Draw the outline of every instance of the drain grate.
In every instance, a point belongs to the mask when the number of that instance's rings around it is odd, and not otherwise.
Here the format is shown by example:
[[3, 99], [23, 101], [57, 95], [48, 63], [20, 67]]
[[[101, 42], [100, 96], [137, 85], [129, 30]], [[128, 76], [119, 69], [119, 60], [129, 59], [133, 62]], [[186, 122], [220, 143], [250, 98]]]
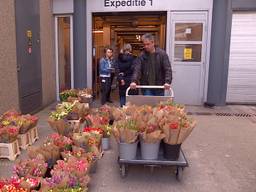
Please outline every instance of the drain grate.
[[216, 116], [228, 116], [243, 117], [249, 117], [256, 116], [254, 114], [242, 113], [216, 113]]
[[240, 113], [235, 113], [221, 112], [217, 113], [205, 112], [189, 112], [186, 114], [191, 115], [195, 115], [210, 116], [214, 115], [217, 116], [223, 116], [232, 117], [230, 116], [235, 117], [256, 117], [256, 114]]
[[210, 116], [227, 117], [244, 118], [246, 118], [253, 123], [256, 123], [256, 114], [252, 113], [251, 114], [247, 113], [237, 113], [221, 112], [216, 112], [218, 113], [214, 112], [189, 112], [186, 114], [191, 115], [195, 115], [206, 116]]

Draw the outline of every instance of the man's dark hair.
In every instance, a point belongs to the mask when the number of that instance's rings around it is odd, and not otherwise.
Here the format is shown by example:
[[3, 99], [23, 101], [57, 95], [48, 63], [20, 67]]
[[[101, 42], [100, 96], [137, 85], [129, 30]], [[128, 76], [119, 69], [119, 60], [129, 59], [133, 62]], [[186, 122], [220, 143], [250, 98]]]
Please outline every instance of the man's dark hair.
[[147, 33], [142, 36], [142, 41], [144, 41], [146, 39], [154, 42], [155, 41], [155, 37], [150, 33]]
[[105, 47], [104, 49], [104, 53], [108, 52], [106, 51], [109, 50], [113, 52], [113, 49], [110, 47]]

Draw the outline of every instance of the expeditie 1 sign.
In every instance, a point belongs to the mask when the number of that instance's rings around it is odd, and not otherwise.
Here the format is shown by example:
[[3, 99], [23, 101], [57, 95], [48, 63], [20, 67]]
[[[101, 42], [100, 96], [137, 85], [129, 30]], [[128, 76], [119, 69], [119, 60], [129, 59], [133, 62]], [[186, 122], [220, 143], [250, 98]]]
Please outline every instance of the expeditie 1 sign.
[[138, 7], [153, 6], [153, 0], [104, 0], [104, 7], [114, 8], [127, 7]]

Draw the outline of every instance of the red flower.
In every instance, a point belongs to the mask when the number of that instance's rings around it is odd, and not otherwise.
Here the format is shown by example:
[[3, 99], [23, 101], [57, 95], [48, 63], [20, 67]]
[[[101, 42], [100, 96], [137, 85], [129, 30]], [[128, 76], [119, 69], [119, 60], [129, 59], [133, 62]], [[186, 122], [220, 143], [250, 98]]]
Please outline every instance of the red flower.
[[84, 132], [89, 132], [87, 133], [95, 131], [100, 133], [101, 135], [103, 132], [103, 130], [99, 128], [85, 127], [83, 131]]
[[174, 122], [170, 124], [169, 127], [171, 129], [178, 129], [179, 125], [177, 122]]
[[14, 134], [18, 133], [18, 129], [15, 127], [11, 127], [7, 129], [8, 133], [13, 134]]
[[6, 182], [4, 181], [0, 181], [0, 189], [2, 189], [6, 184]]

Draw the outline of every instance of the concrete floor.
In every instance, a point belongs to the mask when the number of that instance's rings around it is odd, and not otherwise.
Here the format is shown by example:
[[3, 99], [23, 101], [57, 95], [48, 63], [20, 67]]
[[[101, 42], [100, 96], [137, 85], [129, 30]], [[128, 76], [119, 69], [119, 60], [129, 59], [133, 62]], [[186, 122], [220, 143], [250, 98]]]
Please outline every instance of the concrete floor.
[[[231, 106], [209, 108], [190, 106], [186, 108], [198, 122], [196, 127], [190, 136], [182, 146], [190, 166], [184, 170], [183, 180], [180, 183], [175, 180], [174, 170], [170, 167], [155, 168], [151, 173], [149, 167], [137, 166], [129, 167], [128, 177], [121, 179], [119, 172], [119, 167], [117, 163], [117, 147], [115, 142], [112, 138], [112, 149], [106, 152], [103, 157], [99, 162], [96, 174], [92, 175], [92, 181], [90, 185], [90, 192], [145, 192], [156, 192], [160, 191], [177, 192], [250, 192], [256, 192], [256, 115], [256, 106]], [[45, 137], [52, 132], [47, 123], [48, 114], [51, 107], [49, 107], [39, 113], [40, 120], [38, 125], [40, 138], [34, 145], [41, 144]], [[0, 160], [0, 177], [11, 176], [13, 163], [6, 160]], [[216, 113], [228, 113], [230, 114], [243, 113], [251, 114], [251, 117], [222, 116], [217, 116]], [[22, 151], [20, 158], [26, 158], [26, 152]]]

